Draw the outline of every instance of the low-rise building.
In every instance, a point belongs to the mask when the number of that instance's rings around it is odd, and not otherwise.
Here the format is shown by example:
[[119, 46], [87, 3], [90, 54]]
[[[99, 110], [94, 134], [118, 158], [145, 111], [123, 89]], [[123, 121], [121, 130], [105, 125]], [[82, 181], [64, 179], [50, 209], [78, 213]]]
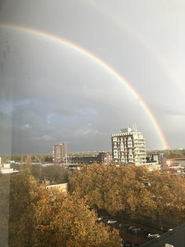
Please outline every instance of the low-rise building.
[[171, 229], [166, 233], [165, 233], [158, 238], [152, 240], [142, 245], [142, 247], [184, 247], [185, 245], [185, 224], [184, 224], [172, 229]]
[[88, 156], [90, 155], [75, 156], [75, 155], [68, 157], [68, 163], [73, 164], [95, 164], [93, 163], [102, 164], [108, 164], [108, 166], [111, 162], [111, 154], [108, 152], [100, 152], [96, 155], [94, 155]]
[[161, 165], [156, 162], [148, 162], [144, 164], [143, 165], [143, 166], [148, 168], [149, 171], [160, 170], [161, 170]]
[[56, 189], [64, 193], [65, 194], [69, 193], [68, 192], [68, 183], [63, 183], [59, 184], [54, 184], [50, 185], [52, 184], [46, 186], [47, 189]]
[[166, 159], [166, 162], [168, 166], [170, 166], [177, 163], [183, 165], [181, 166], [185, 167], [185, 157], [181, 157], [183, 158], [178, 158]]
[[162, 166], [162, 170], [168, 172], [175, 174], [185, 174], [185, 158], [177, 158], [169, 159], [163, 158]]
[[0, 173], [3, 174], [7, 174], [18, 173], [19, 171], [13, 168], [12, 169], [10, 163], [4, 163], [6, 164], [2, 164], [2, 166], [0, 168]]

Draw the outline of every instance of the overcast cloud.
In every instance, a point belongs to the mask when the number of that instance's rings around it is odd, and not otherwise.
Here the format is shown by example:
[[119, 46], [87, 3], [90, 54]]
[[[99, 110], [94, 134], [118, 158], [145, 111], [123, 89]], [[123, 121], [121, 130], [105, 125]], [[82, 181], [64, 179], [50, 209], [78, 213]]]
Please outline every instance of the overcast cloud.
[[[151, 121], [137, 99], [114, 77], [97, 64], [87, 57], [69, 48], [45, 38], [15, 30], [5, 29], [0, 26], [0, 154], [21, 153], [51, 153], [53, 143], [67, 142], [70, 151], [111, 150], [111, 134], [117, 132], [123, 127], [127, 127], [136, 124], [138, 128], [145, 136], [148, 149], [159, 149], [164, 147]], [[184, 29], [185, 17], [185, 1], [178, 0], [116, 0], [52, 0], [2, 0], [0, 4], [0, 23], [7, 23], [15, 26], [20, 25], [47, 32], [69, 40], [95, 54], [118, 71], [138, 92], [154, 114], [171, 148], [177, 148], [184, 147], [185, 129], [185, 72], [184, 68], [185, 60], [185, 33]]]

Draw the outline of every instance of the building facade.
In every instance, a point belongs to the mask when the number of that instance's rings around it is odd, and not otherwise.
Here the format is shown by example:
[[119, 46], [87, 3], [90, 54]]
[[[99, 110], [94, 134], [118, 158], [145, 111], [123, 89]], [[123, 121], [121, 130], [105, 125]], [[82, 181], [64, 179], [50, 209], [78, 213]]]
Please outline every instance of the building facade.
[[62, 143], [58, 145], [54, 145], [53, 148], [53, 163], [61, 163], [65, 162], [65, 160], [67, 157], [67, 145], [66, 143]]
[[68, 191], [68, 183], [62, 183], [60, 184], [50, 184], [45, 187], [48, 189], [52, 189], [50, 190], [55, 189], [56, 189], [62, 192], [66, 195], [67, 195]]
[[72, 164], [91, 164], [95, 163], [100, 164], [105, 164], [109, 165], [111, 162], [111, 156], [110, 152], [100, 152], [96, 155], [90, 156], [89, 155], [85, 156], [75, 156], [75, 155], [68, 158], [68, 162], [70, 162]]
[[112, 150], [112, 154], [113, 162], [117, 164], [134, 164], [138, 166], [140, 165], [144, 165], [146, 162], [146, 148], [145, 139], [141, 132], [138, 131], [130, 128], [123, 128], [125, 129], [121, 129], [119, 133], [111, 135]]

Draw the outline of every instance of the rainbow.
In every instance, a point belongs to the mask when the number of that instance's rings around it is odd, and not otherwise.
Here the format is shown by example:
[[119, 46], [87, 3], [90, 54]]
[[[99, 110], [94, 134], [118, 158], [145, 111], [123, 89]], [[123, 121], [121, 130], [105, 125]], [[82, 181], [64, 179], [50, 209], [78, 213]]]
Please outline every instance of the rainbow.
[[123, 84], [128, 91], [137, 99], [148, 116], [152, 123], [160, 139], [164, 149], [169, 149], [169, 146], [163, 133], [154, 115], [149, 108], [145, 102], [139, 94], [129, 83], [126, 79], [122, 76], [112, 67], [100, 58], [84, 48], [70, 41], [60, 37], [54, 35], [49, 33], [23, 26], [11, 25], [12, 24], [0, 23], [0, 28], [14, 30], [19, 31], [38, 36], [45, 38], [62, 45], [70, 48], [89, 58], [90, 59], [100, 66], [110, 74], [116, 79]]

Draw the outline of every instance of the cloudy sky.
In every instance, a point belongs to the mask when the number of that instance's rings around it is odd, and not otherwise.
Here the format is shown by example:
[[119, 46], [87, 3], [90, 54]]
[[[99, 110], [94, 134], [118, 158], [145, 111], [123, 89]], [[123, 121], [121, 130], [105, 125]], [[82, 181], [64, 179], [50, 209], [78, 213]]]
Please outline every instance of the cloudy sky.
[[135, 125], [145, 136], [148, 149], [159, 149], [163, 147], [160, 137], [150, 119], [140, 103], [128, 89], [106, 70], [88, 57], [70, 48], [46, 38], [15, 29], [4, 28], [3, 23], [13, 26], [25, 26], [63, 38], [89, 51], [100, 58], [122, 75], [133, 88], [137, 91], [148, 106], [158, 122], [171, 148], [179, 148], [184, 147], [185, 131], [185, 30], [185, 0], [179, 0], [51, 0], [0, 0], [0, 154], [23, 153], [50, 153], [52, 145], [64, 142], [68, 143], [69, 151], [111, 150], [111, 134], [119, 132], [121, 128]]

